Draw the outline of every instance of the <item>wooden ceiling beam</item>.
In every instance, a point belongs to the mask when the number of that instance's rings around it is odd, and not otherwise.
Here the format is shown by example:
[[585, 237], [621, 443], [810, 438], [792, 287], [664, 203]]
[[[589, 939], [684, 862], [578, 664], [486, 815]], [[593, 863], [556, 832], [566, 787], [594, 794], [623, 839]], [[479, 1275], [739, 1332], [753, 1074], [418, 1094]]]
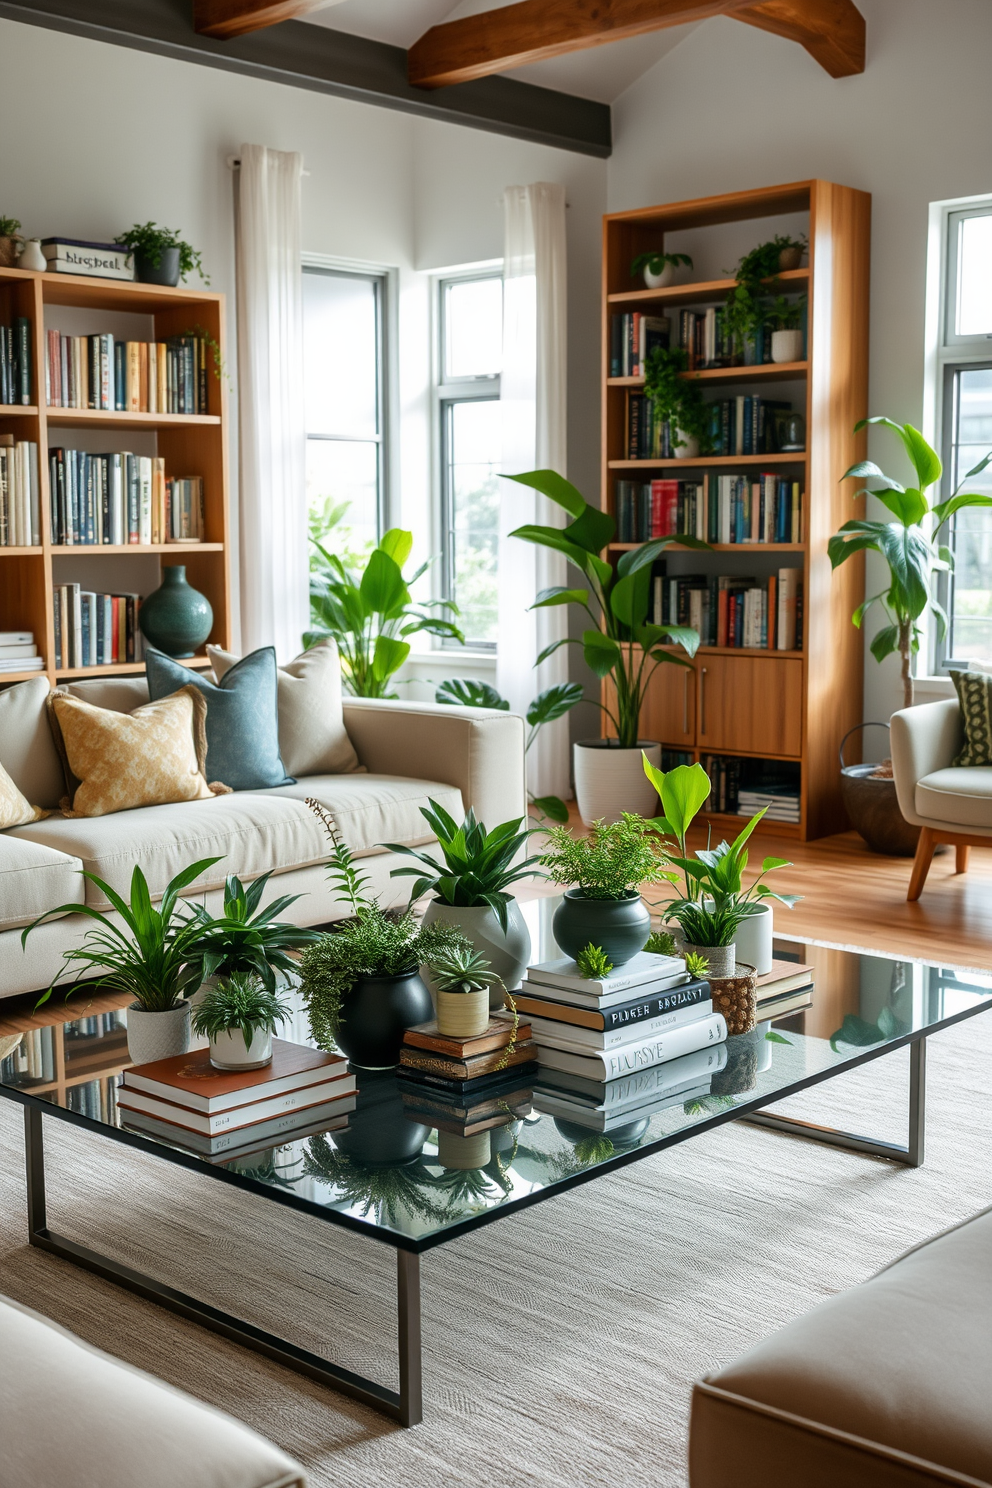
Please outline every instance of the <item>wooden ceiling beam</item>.
[[193, 24], [195, 33], [223, 40], [230, 39], [268, 28], [288, 20], [298, 19], [322, 7], [326, 0], [193, 0]]
[[[720, 15], [728, 15], [802, 44], [833, 78], [864, 71], [865, 23], [853, 0], [763, 0], [750, 4], [737, 0], [518, 0], [514, 4], [430, 28], [408, 52], [408, 77], [412, 85], [426, 89], [442, 88], [514, 69], [540, 60]], [[196, 0], [200, 3], [237, 3], [233, 0]]]

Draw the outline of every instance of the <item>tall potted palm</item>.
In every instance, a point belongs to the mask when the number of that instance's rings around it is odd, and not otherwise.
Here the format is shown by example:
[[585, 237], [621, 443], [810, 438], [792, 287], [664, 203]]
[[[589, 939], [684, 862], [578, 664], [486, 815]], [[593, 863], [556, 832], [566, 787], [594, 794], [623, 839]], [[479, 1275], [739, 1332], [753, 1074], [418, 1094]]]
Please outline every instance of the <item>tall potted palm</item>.
[[699, 634], [688, 627], [650, 623], [652, 565], [671, 545], [707, 549], [709, 544], [688, 535], [658, 537], [622, 554], [615, 567], [601, 555], [617, 535], [614, 517], [587, 503], [576, 487], [552, 469], [505, 477], [534, 488], [563, 508], [572, 520], [563, 528], [527, 524], [510, 535], [559, 551], [585, 577], [585, 584], [568, 584], [543, 590], [532, 608], [574, 604], [588, 620], [580, 640], [568, 636], [552, 643], [537, 658], [538, 665], [562, 645], [580, 644], [588, 667], [600, 678], [611, 680], [607, 701], [593, 699], [603, 712], [611, 736], [574, 745], [575, 788], [580, 814], [587, 825], [599, 820], [617, 822], [625, 811], [651, 815], [656, 796], [641, 767], [642, 748], [656, 766], [660, 763], [660, 744], [640, 737], [641, 714], [652, 677], [660, 665], [689, 666], [699, 644]]

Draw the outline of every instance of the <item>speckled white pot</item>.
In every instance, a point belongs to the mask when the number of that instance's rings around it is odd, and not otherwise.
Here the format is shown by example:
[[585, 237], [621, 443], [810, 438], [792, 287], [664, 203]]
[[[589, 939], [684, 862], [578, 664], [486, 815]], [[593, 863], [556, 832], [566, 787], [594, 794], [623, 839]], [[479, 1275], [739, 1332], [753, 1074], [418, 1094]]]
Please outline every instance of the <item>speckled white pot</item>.
[[133, 1064], [144, 1064], [187, 1053], [190, 1041], [190, 1005], [184, 999], [166, 1011], [147, 1011], [134, 1002], [126, 1010], [126, 1021], [128, 1052]]

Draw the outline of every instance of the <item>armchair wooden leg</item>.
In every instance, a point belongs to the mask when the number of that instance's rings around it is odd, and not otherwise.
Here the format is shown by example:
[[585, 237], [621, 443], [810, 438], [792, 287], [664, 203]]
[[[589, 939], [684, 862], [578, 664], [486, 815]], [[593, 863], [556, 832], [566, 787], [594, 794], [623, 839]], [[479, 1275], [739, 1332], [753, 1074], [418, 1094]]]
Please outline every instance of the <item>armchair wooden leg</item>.
[[932, 830], [924, 827], [921, 831], [915, 856], [907, 898], [909, 902], [918, 900], [926, 881], [936, 844]]
[[970, 846], [966, 844], [958, 844], [955, 849], [956, 859], [955, 873], [962, 874], [967, 872], [969, 864]]

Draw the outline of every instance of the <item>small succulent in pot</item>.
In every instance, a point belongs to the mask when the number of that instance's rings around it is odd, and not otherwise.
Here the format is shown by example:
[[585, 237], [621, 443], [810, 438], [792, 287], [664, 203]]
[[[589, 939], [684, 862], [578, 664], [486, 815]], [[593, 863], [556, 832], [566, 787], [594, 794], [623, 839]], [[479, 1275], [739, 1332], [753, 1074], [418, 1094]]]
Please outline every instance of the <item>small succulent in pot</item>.
[[484, 1033], [489, 1023], [490, 989], [498, 985], [502, 996], [506, 990], [500, 977], [492, 968], [488, 959], [468, 944], [455, 945], [434, 955], [431, 961], [430, 972], [436, 995], [437, 1023], [439, 1035], [459, 1038], [469, 1038]]
[[590, 942], [601, 948], [617, 967], [642, 950], [650, 932], [650, 918], [639, 894], [640, 884], [660, 882], [667, 874], [667, 856], [651, 823], [634, 813], [623, 813], [618, 822], [595, 821], [588, 835], [578, 835], [566, 827], [551, 827], [548, 832], [549, 849], [539, 859], [553, 882], [569, 886], [554, 918], [554, 935], [562, 950], [575, 959]]
[[254, 1069], [269, 1064], [272, 1058], [272, 1037], [275, 1030], [291, 1016], [291, 1005], [265, 986], [260, 976], [252, 972], [234, 972], [207, 990], [192, 1016], [192, 1032], [210, 1039], [210, 1063], [219, 1069]]

